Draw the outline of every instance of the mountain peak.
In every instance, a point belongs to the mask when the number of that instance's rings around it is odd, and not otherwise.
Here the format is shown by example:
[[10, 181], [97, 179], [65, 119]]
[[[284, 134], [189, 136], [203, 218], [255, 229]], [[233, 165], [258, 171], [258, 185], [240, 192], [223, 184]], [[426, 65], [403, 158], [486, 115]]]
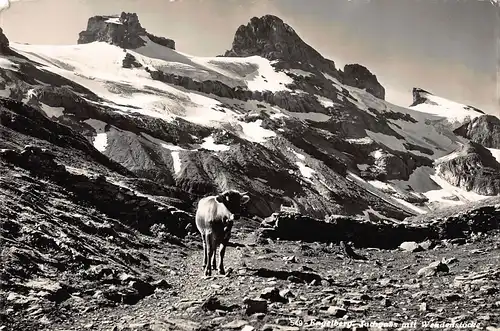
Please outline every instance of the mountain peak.
[[348, 85], [363, 89], [364, 87], [367, 92], [383, 100], [385, 99], [385, 91], [384, 87], [380, 84], [376, 76], [368, 70], [365, 66], [358, 64], [347, 64], [344, 66], [343, 79], [343, 83]]
[[333, 61], [325, 59], [320, 53], [301, 39], [293, 28], [278, 17], [273, 15], [265, 15], [261, 17], [253, 17], [247, 25], [241, 25], [237, 30], [233, 39], [232, 48], [223, 55], [229, 57], [235, 57], [260, 56], [272, 60], [276, 60], [290, 62], [301, 62], [308, 63], [326, 70], [335, 70], [335, 66]]
[[149, 33], [142, 26], [136, 13], [130, 13], [122, 12], [121, 15], [101, 16], [94, 16], [88, 19], [87, 29], [79, 33], [78, 44], [84, 44], [98, 41], [105, 42], [127, 49], [135, 49], [144, 46], [147, 42], [143, 39], [147, 37], [152, 41], [168, 48], [175, 49], [175, 42], [170, 39], [155, 36]]

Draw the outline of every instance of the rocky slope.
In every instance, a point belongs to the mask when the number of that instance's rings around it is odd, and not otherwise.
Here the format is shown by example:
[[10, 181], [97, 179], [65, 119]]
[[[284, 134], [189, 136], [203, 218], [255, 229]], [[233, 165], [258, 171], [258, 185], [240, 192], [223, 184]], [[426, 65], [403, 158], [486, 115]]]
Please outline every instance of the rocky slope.
[[487, 148], [500, 149], [500, 120], [498, 117], [491, 115], [482, 115], [465, 124], [461, 127], [455, 130], [457, 134], [472, 141], [482, 145]]
[[490, 151], [478, 143], [471, 142], [462, 147], [460, 151], [439, 159], [437, 165], [437, 173], [452, 185], [483, 195], [498, 195], [500, 192], [500, 164]]

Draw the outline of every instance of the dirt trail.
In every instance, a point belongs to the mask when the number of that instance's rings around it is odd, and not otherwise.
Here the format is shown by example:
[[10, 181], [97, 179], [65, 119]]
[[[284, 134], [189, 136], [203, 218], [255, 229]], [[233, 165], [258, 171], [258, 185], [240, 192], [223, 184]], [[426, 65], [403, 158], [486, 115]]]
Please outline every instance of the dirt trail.
[[244, 257], [249, 250], [248, 245], [253, 244], [253, 238], [252, 234], [244, 233], [233, 233], [230, 241], [233, 245], [226, 248], [224, 263], [226, 271], [226, 275], [222, 275], [218, 274], [217, 270], [212, 270], [212, 276], [208, 277], [204, 276], [202, 268], [203, 249], [192, 249], [184, 261], [181, 269], [183, 273], [174, 286], [178, 290], [181, 297], [178, 302], [203, 301], [211, 297], [224, 294], [226, 296], [231, 293], [239, 291], [238, 271], [243, 265]]

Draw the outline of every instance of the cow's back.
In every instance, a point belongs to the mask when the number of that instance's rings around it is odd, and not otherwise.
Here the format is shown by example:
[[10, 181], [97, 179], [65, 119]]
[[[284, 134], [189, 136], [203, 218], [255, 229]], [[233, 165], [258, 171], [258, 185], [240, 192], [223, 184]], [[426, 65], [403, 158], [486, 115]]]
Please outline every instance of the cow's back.
[[229, 212], [226, 207], [222, 203], [218, 203], [215, 196], [209, 196], [201, 199], [198, 203], [196, 214], [196, 219], [195, 219], [198, 230], [203, 234], [207, 234], [212, 232], [214, 226], [217, 226], [217, 223], [223, 223], [221, 222], [225, 217], [229, 217]]

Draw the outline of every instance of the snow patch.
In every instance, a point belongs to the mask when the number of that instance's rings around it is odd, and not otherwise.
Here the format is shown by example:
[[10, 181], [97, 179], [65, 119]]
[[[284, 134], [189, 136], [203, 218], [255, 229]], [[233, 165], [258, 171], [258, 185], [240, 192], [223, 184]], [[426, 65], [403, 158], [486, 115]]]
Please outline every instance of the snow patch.
[[20, 66], [15, 63], [6, 58], [2, 57], [0, 57], [0, 68], [4, 69], [13, 70], [18, 70]]
[[212, 135], [203, 139], [204, 142], [200, 145], [200, 147], [208, 150], [217, 151], [228, 151], [230, 148], [230, 146], [221, 144], [216, 144]]
[[500, 149], [487, 148], [491, 153], [496, 160], [500, 163]]
[[358, 138], [346, 139], [346, 141], [353, 144], [357, 144], [361, 145], [370, 144], [374, 142], [370, 137], [366, 137], [362, 138]]
[[270, 61], [264, 58], [256, 56], [251, 57], [246, 59], [251, 59], [252, 63], [257, 64], [259, 69], [255, 77], [251, 80], [247, 81], [247, 86], [249, 90], [256, 91], [263, 91], [267, 90], [272, 92], [276, 92], [286, 90], [290, 90], [284, 86], [294, 83], [292, 78], [282, 72], [276, 72], [274, 68], [271, 65]]
[[179, 151], [172, 151], [171, 153], [173, 161], [173, 166], [175, 173], [175, 174], [179, 174], [181, 170], [181, 162], [179, 154]]
[[365, 130], [368, 136], [375, 141], [380, 144], [385, 146], [390, 149], [398, 151], [407, 152], [406, 148], [404, 146], [402, 141], [396, 137], [376, 132], [373, 132], [369, 130]]
[[369, 165], [367, 164], [357, 164], [357, 168], [362, 171], [366, 171], [369, 167]]
[[291, 149], [290, 149], [295, 155], [297, 158], [301, 160], [305, 160], [305, 156], [304, 155], [297, 152]]
[[47, 105], [43, 103], [41, 103], [41, 108], [49, 118], [56, 118], [60, 117], [64, 115], [64, 107], [52, 107]]
[[105, 21], [105, 23], [109, 23], [113, 24], [122, 25], [122, 23], [121, 23], [119, 18], [117, 17], [113, 17], [109, 18], [109, 19]]
[[482, 115], [483, 114], [467, 107], [466, 105], [451, 101], [447, 99], [437, 96], [429, 94], [426, 94], [426, 98], [432, 103], [422, 103], [408, 108], [420, 112], [428, 114], [435, 115], [439, 116], [447, 120], [455, 128], [460, 125], [466, 122]]
[[331, 100], [322, 96], [316, 95], [315, 96], [320, 103], [321, 103], [323, 107], [327, 108], [332, 107], [336, 104]]
[[277, 113], [274, 113], [270, 115], [270, 118], [274, 120], [275, 119], [283, 118], [287, 118], [290, 117], [286, 115], [281, 112]]
[[96, 149], [101, 152], [104, 152], [106, 149], [108, 143], [107, 142], [107, 133], [103, 132], [105, 133], [98, 133], [94, 139], [93, 144]]
[[463, 205], [467, 203], [479, 201], [484, 199], [491, 198], [490, 196], [483, 196], [476, 193], [467, 191], [452, 185], [437, 175], [431, 175], [430, 177], [435, 183], [441, 187], [440, 189], [433, 190], [423, 193], [429, 200], [430, 204], [436, 205], [435, 209], [440, 209], [446, 207], [454, 206]]
[[307, 77], [314, 76], [311, 72], [309, 72], [299, 69], [287, 69], [286, 72], [299, 76]]
[[309, 179], [310, 178], [312, 177], [315, 172], [314, 170], [303, 163], [301, 162], [296, 162], [296, 163], [299, 168], [299, 170], [304, 177]]
[[253, 142], [262, 143], [266, 142], [266, 138], [277, 136], [275, 132], [262, 128], [262, 120], [259, 119], [254, 122], [248, 122], [250, 123], [242, 122], [239, 123], [242, 128], [243, 138]]

